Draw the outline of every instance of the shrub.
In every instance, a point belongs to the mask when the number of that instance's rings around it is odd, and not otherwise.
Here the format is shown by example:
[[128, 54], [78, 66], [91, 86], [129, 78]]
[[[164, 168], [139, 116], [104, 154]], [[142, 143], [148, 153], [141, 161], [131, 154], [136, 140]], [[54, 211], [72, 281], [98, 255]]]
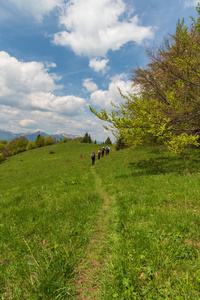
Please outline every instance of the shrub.
[[51, 145], [55, 144], [55, 138], [54, 140], [51, 136], [47, 136], [49, 137], [44, 138], [44, 146]]
[[50, 152], [49, 150], [49, 154], [54, 154], [55, 152], [51, 150]]
[[5, 159], [9, 156], [10, 156], [8, 152], [5, 150], [4, 149], [1, 153], [1, 154], [3, 157], [3, 159]]
[[26, 149], [29, 150], [35, 149], [36, 147], [35, 148], [35, 143], [33, 141], [29, 141]]
[[7, 143], [6, 148], [7, 151], [11, 152], [11, 156], [12, 155], [25, 151], [27, 147], [28, 141], [28, 139], [26, 137], [22, 136], [21, 137], [17, 137], [17, 138], [12, 140], [11, 142]]

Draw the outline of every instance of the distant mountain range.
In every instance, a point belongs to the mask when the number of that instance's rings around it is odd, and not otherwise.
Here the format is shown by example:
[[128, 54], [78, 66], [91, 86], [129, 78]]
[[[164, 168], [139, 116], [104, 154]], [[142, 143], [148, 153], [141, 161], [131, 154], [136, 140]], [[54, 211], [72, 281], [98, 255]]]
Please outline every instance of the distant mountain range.
[[3, 140], [10, 141], [16, 138], [21, 136], [25, 136], [29, 141], [35, 141], [36, 137], [40, 134], [42, 136], [46, 137], [50, 136], [54, 138], [55, 137], [59, 142], [60, 140], [60, 139], [64, 138], [64, 137], [73, 139], [77, 137], [81, 137], [79, 135], [75, 135], [63, 133], [59, 134], [48, 134], [43, 131], [30, 132], [22, 133], [13, 133], [9, 131], [7, 131], [0, 129], [0, 140]]

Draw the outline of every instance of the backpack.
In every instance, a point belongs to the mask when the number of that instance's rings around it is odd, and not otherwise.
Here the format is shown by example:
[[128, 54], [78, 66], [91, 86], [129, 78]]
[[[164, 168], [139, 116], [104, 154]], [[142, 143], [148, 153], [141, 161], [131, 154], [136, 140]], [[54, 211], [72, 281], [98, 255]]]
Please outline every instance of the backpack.
[[93, 159], [95, 157], [95, 153], [92, 153], [91, 156]]

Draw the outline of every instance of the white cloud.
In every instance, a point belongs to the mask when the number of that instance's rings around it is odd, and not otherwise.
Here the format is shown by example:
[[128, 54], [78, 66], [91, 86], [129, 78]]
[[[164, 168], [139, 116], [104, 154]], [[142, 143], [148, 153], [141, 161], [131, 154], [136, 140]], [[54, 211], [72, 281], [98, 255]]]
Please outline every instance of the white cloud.
[[98, 88], [97, 84], [92, 81], [92, 78], [88, 78], [83, 80], [83, 85], [86, 89], [88, 92], [93, 92], [98, 89]]
[[23, 119], [25, 120], [21, 120], [19, 123], [22, 127], [33, 128], [35, 128], [38, 124], [35, 120], [27, 119]]
[[126, 78], [125, 74], [121, 74], [116, 76], [112, 78], [111, 77], [111, 81], [107, 90], [98, 90], [92, 93], [90, 97], [91, 103], [93, 105], [101, 107], [99, 108], [113, 109], [113, 107], [111, 104], [111, 102], [115, 104], [119, 104], [119, 103], [123, 102], [118, 90], [118, 86], [121, 89], [122, 93], [126, 94], [126, 92], [132, 92], [131, 83], [128, 79], [127, 81]]
[[104, 74], [108, 69], [107, 63], [110, 61], [107, 59], [102, 59], [94, 58], [90, 60], [89, 63], [89, 67], [93, 69], [94, 71], [98, 72], [102, 72]]
[[85, 103], [85, 99], [73, 96], [74, 95], [68, 95], [70, 96], [56, 97], [52, 104], [52, 110], [62, 114], [64, 114], [71, 117], [74, 116], [76, 116], [84, 112]]
[[1, 51], [0, 54], [0, 97], [10, 96], [16, 94], [16, 93], [20, 94], [20, 93], [24, 94], [37, 91], [50, 92], [56, 89], [62, 88], [60, 86], [55, 84], [55, 80], [54, 75], [49, 74], [43, 63], [33, 61], [31, 62], [26, 62], [20, 61], [15, 58], [10, 56], [7, 52]]
[[106, 139], [108, 135], [108, 132], [103, 133], [104, 131], [102, 127], [102, 122], [93, 115], [91, 116], [85, 116], [84, 114], [77, 117], [78, 116], [76, 116], [72, 118], [67, 118], [63, 115], [59, 115], [55, 112], [37, 111], [32, 111], [31, 114], [34, 119], [39, 123], [41, 128], [45, 129], [45, 127], [48, 128], [52, 128], [54, 129], [50, 132], [49, 129], [45, 131], [48, 133], [62, 132], [73, 134], [78, 134], [82, 136], [84, 136], [85, 132], [90, 132], [91, 136], [93, 139], [97, 139], [97, 136], [102, 141]]
[[200, 1], [198, 0], [185, 0], [185, 7], [197, 6], [198, 2]]
[[38, 22], [41, 22], [43, 19], [44, 15], [48, 15], [50, 11], [54, 10], [57, 7], [61, 7], [62, 3], [63, 5], [63, 0], [39, 0], [41, 1], [35, 0], [6, 0], [16, 5], [18, 9], [33, 16]]
[[63, 7], [62, 14], [60, 17], [60, 24], [66, 29], [55, 34], [53, 41], [56, 45], [60, 45], [73, 48], [72, 49], [77, 55], [81, 55], [97, 57], [105, 57], [108, 50], [118, 50], [124, 44], [130, 41], [140, 44], [144, 39], [153, 37], [153, 31], [151, 27], [143, 27], [138, 25], [138, 20], [137, 16], [124, 18], [125, 13], [128, 13], [127, 8], [123, 0], [71, 0]]
[[85, 105], [85, 99], [69, 95], [61, 97], [55, 96], [53, 92], [57, 89], [59, 89], [63, 86], [56, 84], [57, 77], [54, 74], [48, 73], [48, 70], [43, 63], [33, 61], [31, 62], [22, 62], [11, 56], [7, 53], [2, 51], [0, 53], [0, 104], [13, 107], [30, 110], [32, 109], [36, 110], [36, 109], [49, 111], [53, 111], [70, 116], [78, 115], [83, 112]]
[[[6, 124], [7, 124], [18, 118], [20, 115], [20, 111], [18, 109], [9, 107], [4, 105], [0, 105], [0, 123], [1, 127], [4, 126], [5, 128]], [[6, 127], [5, 129], [7, 129]]]

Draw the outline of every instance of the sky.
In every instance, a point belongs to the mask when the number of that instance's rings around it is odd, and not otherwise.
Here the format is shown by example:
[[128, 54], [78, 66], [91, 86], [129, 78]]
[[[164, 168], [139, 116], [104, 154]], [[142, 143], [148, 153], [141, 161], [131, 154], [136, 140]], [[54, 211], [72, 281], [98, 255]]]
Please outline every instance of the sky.
[[88, 132], [93, 140], [104, 141], [108, 136], [114, 141], [112, 134], [104, 129], [101, 120], [91, 113], [88, 106], [90, 105], [99, 111], [104, 107], [108, 112], [112, 109], [111, 101], [116, 104], [123, 102], [119, 94], [117, 87], [121, 89], [123, 93], [133, 92], [130, 79], [130, 70], [138, 66], [143, 67], [148, 63], [144, 48], [150, 48], [154, 45], [160, 46], [168, 34], [174, 34], [178, 19], [184, 18], [187, 25], [191, 24], [190, 16], [197, 17], [196, 7], [199, 0], [38, 0], [0, 0], [0, 129], [7, 130], [17, 133], [42, 130], [49, 134], [58, 133], [64, 133], [82, 136]]

